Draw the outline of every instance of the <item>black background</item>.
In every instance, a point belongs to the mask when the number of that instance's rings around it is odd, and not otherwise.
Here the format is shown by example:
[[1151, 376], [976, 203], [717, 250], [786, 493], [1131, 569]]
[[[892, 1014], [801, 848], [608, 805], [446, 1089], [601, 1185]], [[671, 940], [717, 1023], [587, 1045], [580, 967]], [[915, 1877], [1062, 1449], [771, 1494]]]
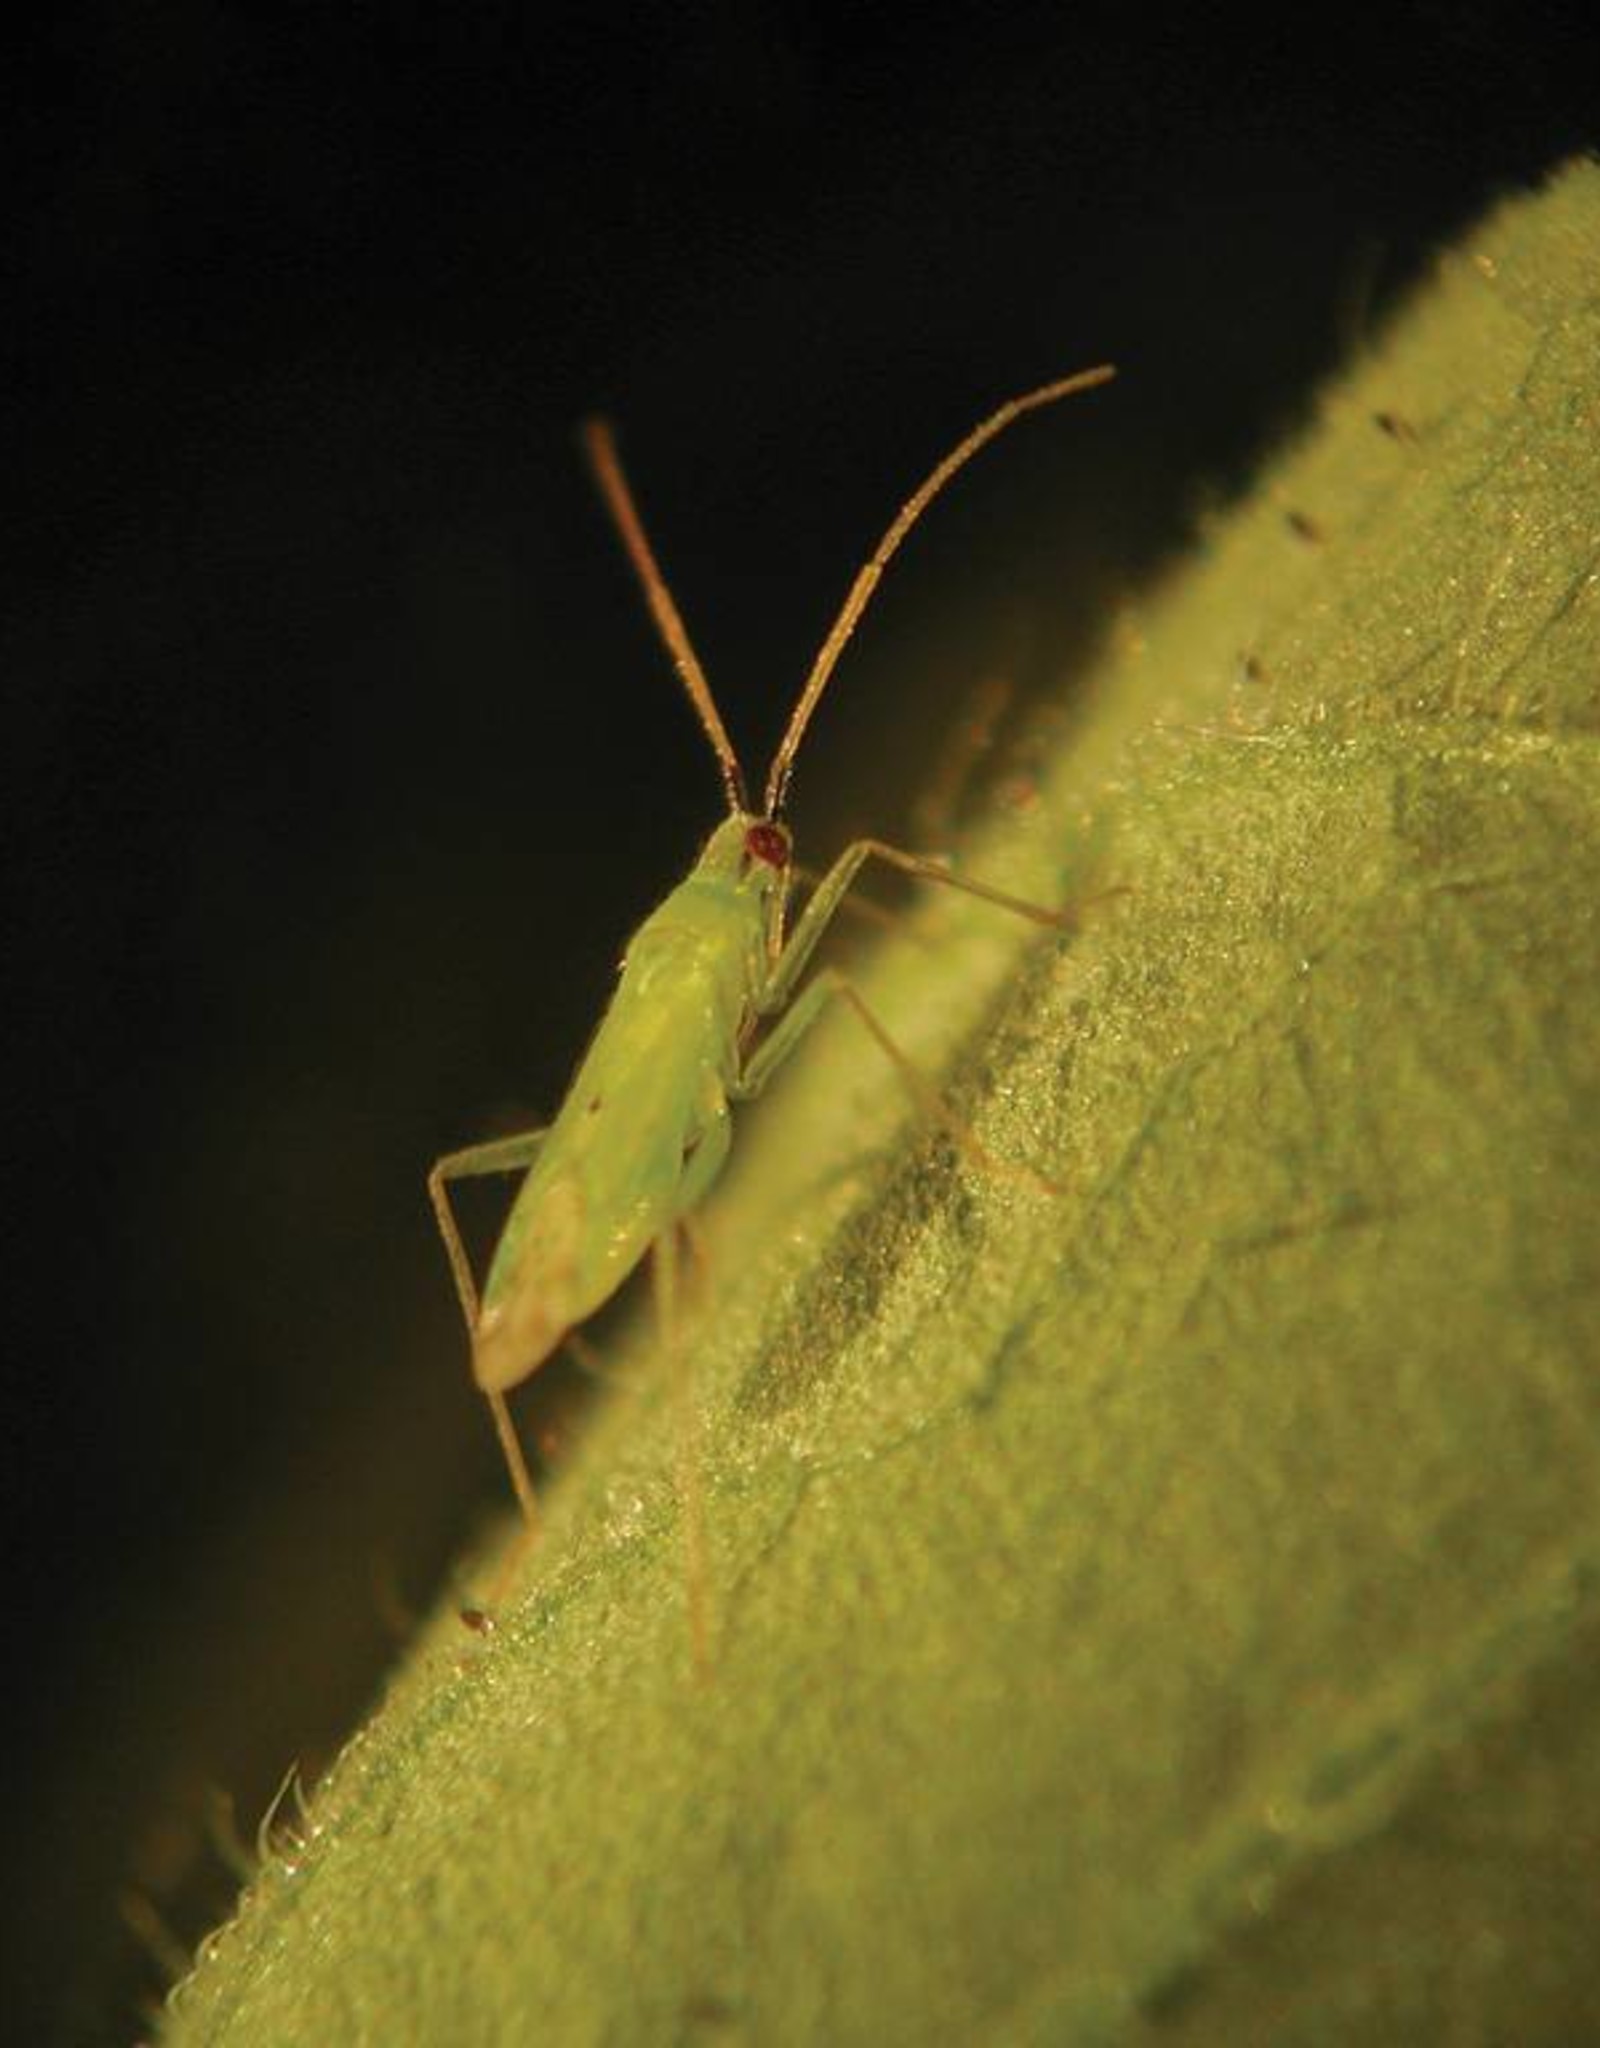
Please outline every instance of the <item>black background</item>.
[[3, 1437], [12, 1801], [7, 1920], [24, 1967], [3, 1998], [15, 2039], [129, 2040], [160, 1979], [125, 1911], [192, 1939], [228, 1901], [227, 1871], [200, 1818], [224, 1787], [249, 1828], [290, 1758], [324, 1761], [463, 1539], [503, 1493], [421, 1189], [431, 1155], [550, 1106], [604, 994], [619, 943], [716, 818], [717, 786], [577, 461], [572, 425], [595, 407], [615, 412], [654, 534], [733, 730], [759, 764], [855, 563], [932, 457], [1007, 392], [1107, 357], [1122, 381], [1025, 427], [975, 468], [902, 557], [801, 762], [794, 823], [814, 851], [853, 828], [900, 829], [940, 727], [986, 668], [1052, 690], [1122, 590], [1180, 543], [1201, 496], [1229, 489], [1443, 235], [1592, 137], [1585, 52], [1536, 7], [1426, 6], [1330, 21], [1123, 10], [680, 6], [645, 13], [188, 4], [72, 7], [10, 66], [7, 161], [3, 743], [5, 1151], [9, 1176]]

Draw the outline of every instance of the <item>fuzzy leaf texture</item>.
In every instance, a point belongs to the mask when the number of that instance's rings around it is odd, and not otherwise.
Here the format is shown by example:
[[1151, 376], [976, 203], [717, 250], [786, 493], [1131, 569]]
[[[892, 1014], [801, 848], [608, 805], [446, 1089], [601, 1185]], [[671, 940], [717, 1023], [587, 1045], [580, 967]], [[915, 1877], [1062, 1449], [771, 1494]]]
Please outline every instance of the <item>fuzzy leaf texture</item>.
[[708, 1212], [710, 1306], [692, 1326], [714, 1643], [710, 1683], [690, 1671], [673, 1397], [643, 1315], [601, 1420], [555, 1488], [540, 1556], [490, 1639], [437, 1618], [390, 1690], [170, 2005], [165, 2043], [935, 2044], [1571, 2043], [1600, 2033], [1600, 167], [1581, 163], [1472, 231], [1259, 484], [1114, 631], [1030, 804], [962, 852], [970, 871], [1047, 901], [1094, 897], [1076, 937], [1059, 940], [941, 890], [860, 973], [872, 1002], [1000, 1161], [1032, 1161], [1062, 1185], [981, 1169], [907, 1108], [855, 1018], [838, 1016], [742, 1126], [727, 1184]]

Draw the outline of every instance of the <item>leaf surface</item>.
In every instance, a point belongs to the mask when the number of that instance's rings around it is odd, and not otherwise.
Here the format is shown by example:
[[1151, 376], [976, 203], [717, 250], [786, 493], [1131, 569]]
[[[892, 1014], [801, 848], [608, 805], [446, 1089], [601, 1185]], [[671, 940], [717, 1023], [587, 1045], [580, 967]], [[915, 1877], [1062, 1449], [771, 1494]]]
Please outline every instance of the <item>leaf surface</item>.
[[1475, 229], [1237, 508], [1114, 631], [1032, 804], [966, 852], [970, 871], [1045, 900], [1089, 899], [1080, 934], [1058, 942], [962, 899], [934, 901], [860, 976], [874, 1004], [996, 1156], [1048, 1173], [983, 1172], [909, 1113], [854, 1019], [835, 1019], [748, 1122], [709, 1224], [711, 1304], [692, 1341], [716, 1646], [709, 1685], [689, 1669], [672, 1389], [641, 1326], [620, 1392], [557, 1489], [537, 1568], [486, 1641], [442, 1616], [312, 1801], [304, 1846], [274, 1855], [171, 2009], [167, 2043], [1064, 2043], [1567, 2042], [1600, 2037], [1600, 1022], [1600, 168], [1581, 164]]

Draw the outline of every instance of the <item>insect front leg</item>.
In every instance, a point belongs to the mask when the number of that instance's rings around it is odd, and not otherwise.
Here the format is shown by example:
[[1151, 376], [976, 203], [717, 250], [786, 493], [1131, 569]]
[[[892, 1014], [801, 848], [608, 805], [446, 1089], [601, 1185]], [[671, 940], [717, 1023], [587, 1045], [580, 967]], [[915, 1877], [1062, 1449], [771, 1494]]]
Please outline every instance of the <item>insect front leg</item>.
[[[527, 1170], [533, 1164], [547, 1132], [541, 1129], [466, 1148], [438, 1159], [428, 1174], [428, 1192], [445, 1247], [470, 1338], [476, 1334], [480, 1310], [479, 1299], [470, 1264], [447, 1189], [452, 1181]], [[485, 1388], [494, 1426], [522, 1515], [529, 1532], [537, 1525], [537, 1510], [531, 1478], [503, 1393]]]
[[1059, 1192], [1058, 1184], [1032, 1169], [994, 1159], [895, 1041], [851, 982], [835, 968], [818, 973], [797, 996], [793, 993], [815, 949], [865, 862], [874, 857], [913, 875], [950, 885], [1041, 926], [1060, 931], [1075, 929], [1075, 918], [956, 874], [944, 864], [873, 839], [861, 839], [848, 846], [819, 882], [755, 998], [757, 1015], [783, 1013], [743, 1067], [733, 1091], [740, 1096], [754, 1095], [790, 1054], [828, 1002], [836, 996], [846, 1001], [892, 1064], [915, 1101], [977, 1164], [1002, 1177], [1020, 1177], [1050, 1193]]
[[[744, 1061], [740, 1071], [729, 1081], [729, 1093], [735, 1100], [749, 1100], [760, 1094], [774, 1073], [794, 1051], [832, 997], [839, 992], [841, 978], [834, 969], [819, 972], [782, 1015]], [[758, 1013], [770, 1007], [762, 1000], [758, 1005]]]
[[850, 980], [836, 968], [819, 970], [750, 1057], [731, 1090], [741, 1099], [755, 1096], [790, 1055], [830, 1001], [838, 997], [850, 1007], [889, 1061], [919, 1109], [940, 1127], [975, 1164], [996, 1176], [1020, 1178], [1053, 1194], [1060, 1191], [1058, 1184], [1028, 1167], [996, 1158], [963, 1120], [952, 1111], [937, 1088], [896, 1041]]
[[475, 1332], [480, 1311], [476, 1286], [447, 1189], [448, 1182], [528, 1170], [534, 1162], [547, 1134], [547, 1127], [469, 1147], [440, 1157], [429, 1171], [427, 1182], [429, 1195], [450, 1265], [469, 1334]]
[[954, 872], [946, 863], [900, 849], [879, 840], [867, 838], [855, 841], [842, 852], [817, 885], [777, 957], [756, 1003], [764, 1015], [785, 1008], [812, 954], [866, 861], [874, 857], [908, 874], [956, 888], [1039, 925], [1059, 931], [1075, 931], [1077, 922], [1072, 913], [1051, 909]]

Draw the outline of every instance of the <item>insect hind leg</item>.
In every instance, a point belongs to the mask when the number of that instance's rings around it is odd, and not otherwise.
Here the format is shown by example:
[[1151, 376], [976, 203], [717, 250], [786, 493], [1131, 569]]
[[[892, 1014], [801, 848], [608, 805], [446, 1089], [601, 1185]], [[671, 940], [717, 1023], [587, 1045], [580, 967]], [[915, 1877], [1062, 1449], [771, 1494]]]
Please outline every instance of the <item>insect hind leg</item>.
[[[469, 1337], [476, 1335], [480, 1311], [479, 1295], [447, 1186], [453, 1181], [528, 1170], [536, 1157], [546, 1134], [543, 1129], [515, 1135], [442, 1156], [431, 1168], [427, 1181], [429, 1196], [451, 1268]], [[525, 1534], [496, 1583], [498, 1590], [512, 1577], [539, 1522], [531, 1475], [503, 1392], [484, 1389], [494, 1427], [524, 1524]]]
[[479, 1299], [470, 1264], [448, 1192], [449, 1182], [527, 1170], [534, 1162], [548, 1132], [543, 1128], [451, 1152], [436, 1160], [426, 1177], [429, 1197], [450, 1264], [469, 1334], [475, 1333], [479, 1315]]

